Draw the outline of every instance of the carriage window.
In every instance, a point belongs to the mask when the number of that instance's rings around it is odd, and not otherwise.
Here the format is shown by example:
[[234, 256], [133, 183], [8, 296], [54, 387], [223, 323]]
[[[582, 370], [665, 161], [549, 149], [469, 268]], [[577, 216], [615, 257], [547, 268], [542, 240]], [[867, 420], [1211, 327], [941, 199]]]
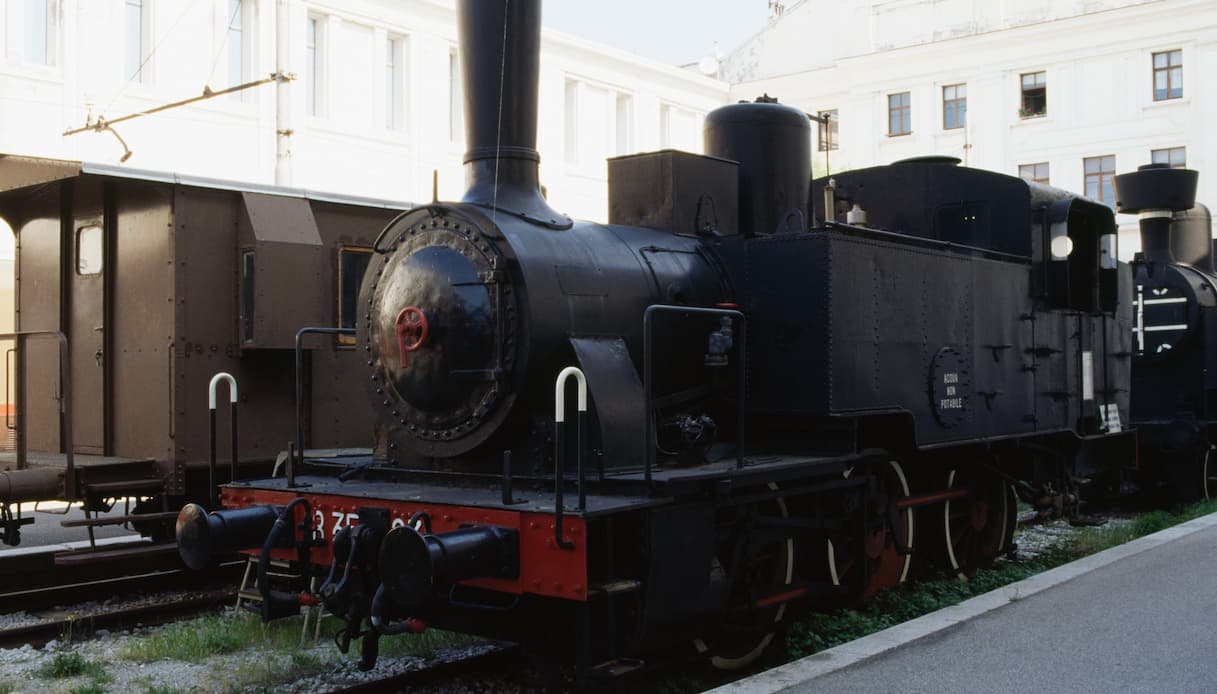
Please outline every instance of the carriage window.
[[103, 237], [102, 228], [96, 224], [78, 228], [76, 242], [77, 274], [82, 275], [92, 275], [101, 274], [103, 267]]
[[252, 343], [254, 339], [254, 298], [255, 260], [253, 251], [244, 251], [242, 255], [242, 334], [244, 343]]
[[[370, 248], [356, 247], [339, 248], [338, 279], [338, 327], [352, 329], [356, 327], [357, 305], [358, 296], [364, 273], [368, 266], [372, 252]], [[339, 344], [354, 344], [356, 339], [352, 336], [341, 335], [339, 339]]]

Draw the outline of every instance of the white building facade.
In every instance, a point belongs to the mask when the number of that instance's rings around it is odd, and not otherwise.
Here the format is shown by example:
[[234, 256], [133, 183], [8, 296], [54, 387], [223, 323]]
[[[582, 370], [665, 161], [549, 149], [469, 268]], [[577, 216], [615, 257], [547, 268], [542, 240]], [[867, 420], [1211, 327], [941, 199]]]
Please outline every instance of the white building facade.
[[[457, 198], [463, 191], [463, 135], [454, 0], [0, 0], [0, 152], [112, 163], [138, 168], [408, 201]], [[723, 82], [546, 29], [543, 33], [538, 148], [542, 157], [542, 177], [554, 206], [576, 217], [597, 220], [606, 218], [605, 156], [672, 146], [701, 151], [700, 121], [709, 110], [727, 101], [728, 86]], [[296, 75], [283, 89], [275, 81], [103, 128], [64, 137], [65, 131], [197, 96], [265, 78], [278, 71]]]
[[[1037, 179], [1114, 204], [1110, 177], [1156, 160], [1200, 170], [1199, 200], [1217, 208], [1217, 55], [1217, 2], [1204, 0], [802, 0], [725, 59], [721, 76], [732, 84], [731, 99], [747, 99], [765, 92], [811, 113], [833, 112], [837, 121], [827, 153], [831, 171], [888, 163], [907, 157], [938, 154], [958, 157], [969, 166]], [[1128, 260], [1139, 247], [1135, 218], [1121, 215], [1120, 257]], [[815, 157], [817, 175], [824, 173], [825, 135], [822, 127]]]

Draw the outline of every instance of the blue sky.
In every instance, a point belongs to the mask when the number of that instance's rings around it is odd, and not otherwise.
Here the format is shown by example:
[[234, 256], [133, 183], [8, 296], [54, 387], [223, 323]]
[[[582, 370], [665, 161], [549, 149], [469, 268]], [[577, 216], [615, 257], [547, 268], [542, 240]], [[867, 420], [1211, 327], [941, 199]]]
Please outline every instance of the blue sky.
[[550, 0], [543, 5], [543, 24], [554, 29], [609, 45], [670, 64], [692, 63], [712, 53], [715, 40], [724, 55], [765, 26], [769, 11], [765, 0]]

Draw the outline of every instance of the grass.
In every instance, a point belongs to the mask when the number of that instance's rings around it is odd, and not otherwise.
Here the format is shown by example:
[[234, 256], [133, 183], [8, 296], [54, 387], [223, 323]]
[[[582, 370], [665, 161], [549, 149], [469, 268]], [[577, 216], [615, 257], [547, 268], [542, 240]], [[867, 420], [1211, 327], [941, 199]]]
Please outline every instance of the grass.
[[108, 680], [109, 676], [102, 663], [88, 660], [78, 653], [74, 652], [58, 652], [37, 671], [38, 677], [45, 679], [59, 679], [84, 676], [100, 680]]
[[279, 684], [295, 681], [318, 673], [325, 667], [326, 661], [318, 655], [301, 651], [291, 653], [287, 658], [273, 656], [262, 659], [244, 661], [224, 674], [232, 678], [234, 691], [269, 688]]
[[[253, 614], [213, 615], [169, 625], [147, 636], [129, 640], [119, 653], [120, 658], [139, 662], [150, 662], [166, 659], [198, 663], [212, 656], [231, 654], [254, 647], [293, 656], [309, 654], [301, 645], [301, 620], [297, 618], [280, 620], [265, 625]], [[429, 630], [424, 633], [382, 637], [380, 654], [392, 657], [430, 657], [442, 650], [469, 645], [481, 641], [475, 637], [438, 630]], [[322, 620], [321, 643], [328, 644], [330, 638], [341, 626], [341, 620], [331, 616]], [[305, 646], [312, 648], [311, 630]]]
[[484, 642], [484, 639], [474, 636], [435, 629], [429, 629], [420, 634], [405, 634], [381, 638], [380, 650], [381, 656], [400, 657], [415, 657], [430, 658], [445, 650], [460, 648]]

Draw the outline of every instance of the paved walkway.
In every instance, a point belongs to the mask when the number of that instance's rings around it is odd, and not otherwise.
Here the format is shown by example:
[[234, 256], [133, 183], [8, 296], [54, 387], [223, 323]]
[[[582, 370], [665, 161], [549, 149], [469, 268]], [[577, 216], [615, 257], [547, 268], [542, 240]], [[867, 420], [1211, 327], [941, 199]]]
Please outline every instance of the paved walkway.
[[1210, 515], [1086, 558], [929, 615], [715, 690], [719, 692], [830, 692], [834, 694], [862, 693], [1035, 692], [1217, 692], [1217, 514]]

